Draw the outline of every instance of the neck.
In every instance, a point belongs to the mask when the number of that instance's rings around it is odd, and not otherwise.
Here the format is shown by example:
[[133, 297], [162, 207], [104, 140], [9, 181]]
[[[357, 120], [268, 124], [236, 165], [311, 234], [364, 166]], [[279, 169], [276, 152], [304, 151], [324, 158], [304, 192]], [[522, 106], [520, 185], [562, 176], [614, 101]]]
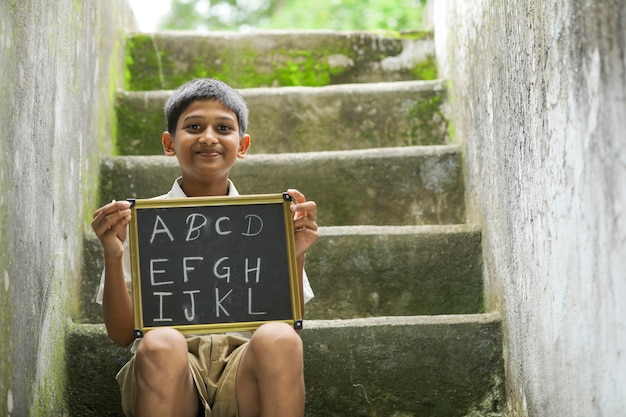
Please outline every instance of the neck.
[[201, 183], [187, 182], [183, 179], [180, 184], [183, 191], [187, 197], [197, 197], [220, 196], [224, 196], [228, 195], [229, 189], [229, 183], [227, 179], [218, 183]]

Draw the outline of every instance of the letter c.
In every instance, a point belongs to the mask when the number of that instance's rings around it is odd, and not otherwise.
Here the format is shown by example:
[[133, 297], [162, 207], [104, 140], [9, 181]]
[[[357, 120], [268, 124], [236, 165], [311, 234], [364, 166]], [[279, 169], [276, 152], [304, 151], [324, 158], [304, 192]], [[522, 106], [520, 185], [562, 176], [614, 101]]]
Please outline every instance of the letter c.
[[220, 225], [221, 222], [226, 220], [230, 221], [230, 218], [228, 217], [221, 217], [217, 219], [215, 223], [215, 229], [217, 234], [222, 235], [227, 235], [231, 233], [233, 232], [229, 230], [226, 231], [223, 231]]

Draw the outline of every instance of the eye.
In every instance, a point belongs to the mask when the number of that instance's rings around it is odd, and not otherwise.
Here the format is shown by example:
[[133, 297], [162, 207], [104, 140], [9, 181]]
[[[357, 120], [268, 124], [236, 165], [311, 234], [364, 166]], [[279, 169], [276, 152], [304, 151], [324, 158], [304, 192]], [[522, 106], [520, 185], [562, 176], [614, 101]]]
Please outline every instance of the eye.
[[187, 126], [187, 129], [193, 131], [200, 131], [202, 129], [201, 125], [197, 124], [191, 124]]
[[220, 131], [227, 131], [232, 130], [230, 126], [229, 125], [221, 124], [223, 125], [220, 125], [216, 128]]

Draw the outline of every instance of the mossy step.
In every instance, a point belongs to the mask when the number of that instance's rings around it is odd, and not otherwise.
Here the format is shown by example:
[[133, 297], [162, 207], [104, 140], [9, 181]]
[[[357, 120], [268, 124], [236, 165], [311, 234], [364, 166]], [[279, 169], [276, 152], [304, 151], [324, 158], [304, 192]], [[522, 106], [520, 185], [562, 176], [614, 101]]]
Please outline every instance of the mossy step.
[[[477, 315], [387, 317], [362, 319], [323, 321], [306, 320], [302, 336], [305, 348], [306, 416], [312, 417], [397, 415], [404, 416], [458, 417], [499, 412], [503, 404], [503, 370], [501, 324], [499, 315], [490, 313]], [[80, 325], [70, 324], [67, 332], [68, 392], [69, 416], [120, 416], [118, 389], [113, 376], [130, 355], [128, 350], [115, 347], [107, 337], [103, 325]]]
[[342, 319], [362, 317], [479, 313], [483, 311], [483, 289], [481, 235], [480, 230], [471, 225], [448, 225], [444, 226], [352, 226], [320, 228], [320, 239], [308, 252], [306, 268], [317, 296], [307, 304], [306, 314], [308, 319]]
[[[312, 87], [257, 88], [240, 90], [250, 108], [249, 132], [252, 138], [252, 152], [259, 153], [300, 152], [342, 150], [382, 147], [422, 145], [444, 145], [448, 140], [448, 124], [444, 113], [445, 95], [445, 83], [438, 81], [416, 81]], [[117, 147], [119, 155], [161, 155], [163, 151], [161, 141], [163, 131], [167, 130], [163, 106], [172, 91], [153, 91], [149, 92], [119, 92], [117, 99]]]
[[[278, 193], [296, 187], [319, 205], [318, 221], [321, 226], [336, 225], [390, 225], [457, 224], [465, 222], [464, 191], [462, 172], [462, 155], [458, 146], [380, 148], [363, 150], [267, 155], [251, 155], [236, 163], [231, 172], [231, 177], [242, 194]], [[166, 193], [180, 172], [175, 158], [162, 156], [127, 156], [104, 159], [101, 168], [101, 203], [133, 197], [146, 198]]]
[[433, 32], [417, 32], [413, 33], [315, 30], [311, 31], [258, 31], [246, 33], [226, 32], [213, 32], [206, 34], [179, 31], [148, 34], [142, 33], [131, 35], [127, 40], [127, 90], [151, 90], [176, 88], [183, 82], [196, 77], [210, 77], [222, 80], [237, 88], [292, 86], [318, 86], [343, 83], [433, 79], [437, 77]]
[[[316, 295], [312, 301], [307, 304], [306, 315], [308, 319], [339, 319], [374, 316], [392, 316], [477, 313], [483, 312], [483, 294], [481, 240], [480, 230], [471, 225], [451, 225], [447, 226], [365, 226], [321, 227], [319, 240], [309, 251], [306, 268]], [[91, 233], [85, 237], [84, 247], [82, 316], [81, 322], [102, 323], [100, 306], [93, 302], [103, 266], [102, 251], [97, 238]]]
[[306, 322], [302, 336], [305, 348], [305, 377], [307, 390], [306, 417], [378, 416], [418, 416], [441, 417], [484, 416], [501, 412], [504, 404], [504, 381], [501, 328], [501, 320], [497, 313], [475, 315], [386, 317]]

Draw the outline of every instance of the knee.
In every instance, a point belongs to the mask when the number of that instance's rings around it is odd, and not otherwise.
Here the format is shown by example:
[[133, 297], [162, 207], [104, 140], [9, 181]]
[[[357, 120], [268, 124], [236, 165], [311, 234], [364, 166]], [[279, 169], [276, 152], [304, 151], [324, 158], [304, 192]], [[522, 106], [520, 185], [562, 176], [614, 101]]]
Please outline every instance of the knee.
[[145, 371], [161, 369], [174, 369], [178, 366], [185, 369], [187, 365], [187, 346], [185, 338], [180, 332], [174, 329], [166, 328], [161, 328], [147, 332], [141, 341], [137, 349], [136, 356], [136, 364], [140, 371]]
[[268, 355], [272, 356], [276, 359], [282, 359], [291, 361], [299, 359], [301, 362], [303, 354], [303, 346], [301, 338], [291, 326], [285, 323], [279, 322], [270, 322], [259, 327], [252, 336], [249, 347], [254, 350], [255, 354], [264, 356]]

